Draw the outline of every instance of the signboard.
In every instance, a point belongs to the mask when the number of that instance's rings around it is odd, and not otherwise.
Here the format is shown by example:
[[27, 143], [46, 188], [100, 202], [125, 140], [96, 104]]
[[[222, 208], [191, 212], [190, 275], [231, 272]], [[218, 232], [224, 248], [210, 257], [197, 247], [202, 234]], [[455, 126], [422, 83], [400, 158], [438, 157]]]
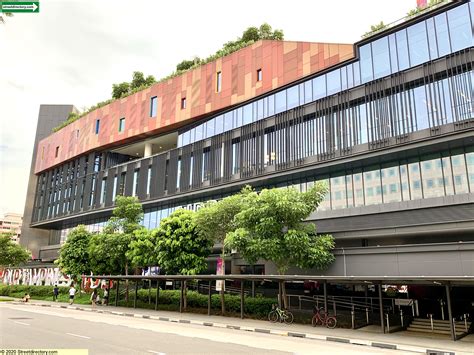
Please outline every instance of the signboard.
[[4, 285], [29, 285], [34, 286], [49, 285], [68, 286], [70, 283], [70, 277], [60, 272], [59, 268], [45, 267], [40, 267], [36, 268], [10, 268], [0, 269], [0, 279]]
[[0, 2], [0, 12], [9, 13], [38, 13], [39, 11], [39, 1], [33, 1], [27, 2], [19, 1], [17, 2]]
[[[225, 261], [220, 256], [217, 260], [216, 276], [217, 275], [225, 275]], [[225, 292], [225, 284], [224, 280], [216, 280], [216, 291], [220, 291], [223, 289]]]

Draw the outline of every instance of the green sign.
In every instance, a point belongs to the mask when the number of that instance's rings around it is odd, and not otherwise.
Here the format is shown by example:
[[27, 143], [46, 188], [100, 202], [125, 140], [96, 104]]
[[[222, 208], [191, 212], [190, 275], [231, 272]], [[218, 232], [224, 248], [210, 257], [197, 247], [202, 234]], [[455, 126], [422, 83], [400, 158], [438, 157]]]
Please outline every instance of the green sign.
[[8, 13], [39, 13], [39, 1], [34, 1], [26, 2], [20, 1], [22, 2], [0, 2], [0, 14], [1, 12]]

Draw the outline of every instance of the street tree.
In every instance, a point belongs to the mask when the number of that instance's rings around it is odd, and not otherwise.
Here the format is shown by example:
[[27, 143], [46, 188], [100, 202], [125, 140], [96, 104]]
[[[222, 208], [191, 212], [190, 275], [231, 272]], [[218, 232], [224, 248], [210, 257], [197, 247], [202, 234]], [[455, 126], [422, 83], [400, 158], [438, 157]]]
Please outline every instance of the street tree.
[[64, 273], [72, 276], [75, 280], [83, 274], [88, 274], [91, 270], [90, 268], [89, 245], [92, 235], [91, 233], [87, 231], [85, 225], [79, 225], [69, 233], [66, 241], [61, 247], [58, 260], [56, 262]]
[[[219, 201], [210, 201], [206, 203], [196, 212], [195, 217], [196, 226], [199, 234], [210, 240], [222, 246], [221, 257], [225, 259], [225, 252], [224, 241], [228, 233], [235, 230], [236, 226], [234, 220], [236, 215], [241, 211], [242, 203], [241, 203], [245, 196], [252, 191], [250, 187], [246, 186], [240, 193], [229, 196]], [[222, 287], [220, 292], [221, 296], [221, 311], [223, 315], [225, 313], [224, 292], [224, 288]]]
[[[150, 232], [154, 237], [156, 241], [154, 252], [156, 259], [158, 265], [168, 273], [174, 274], [191, 275], [199, 274], [207, 269], [206, 257], [210, 254], [214, 241], [203, 234], [199, 234], [196, 228], [194, 217], [195, 212], [183, 209], [179, 209], [166, 218], [162, 220], [158, 228]], [[184, 308], [186, 309], [187, 303], [187, 299], [186, 295], [187, 291], [186, 282], [184, 284]]]
[[[303, 222], [315, 210], [324, 198], [328, 190], [326, 185], [322, 183], [316, 183], [308, 192], [300, 192], [293, 188], [286, 188], [264, 189], [260, 193], [254, 192], [247, 194], [242, 202], [243, 206], [241, 211], [236, 216], [234, 222], [237, 228], [232, 232], [228, 233], [225, 241], [226, 247], [236, 249], [243, 258], [252, 264], [261, 259], [274, 262], [280, 275], [284, 275], [290, 266], [296, 266], [302, 268], [310, 268], [325, 269], [335, 260], [334, 256], [331, 252], [335, 244], [331, 235], [316, 235], [316, 224]], [[287, 307], [286, 292], [283, 283], [283, 292], [284, 306]]]
[[[136, 232], [144, 228], [140, 223], [143, 218], [143, 209], [137, 197], [125, 196], [117, 196], [115, 202], [115, 206], [112, 217], [110, 218], [102, 232], [92, 238], [89, 249], [92, 271], [96, 273], [104, 273], [115, 274], [125, 272], [125, 275], [129, 275], [130, 260], [127, 255]], [[126, 282], [126, 299], [128, 302], [128, 279]]]
[[12, 234], [8, 233], [0, 233], [0, 266], [8, 266], [13, 267], [25, 263], [29, 260], [31, 256], [30, 252], [23, 247], [15, 243], [11, 238]]

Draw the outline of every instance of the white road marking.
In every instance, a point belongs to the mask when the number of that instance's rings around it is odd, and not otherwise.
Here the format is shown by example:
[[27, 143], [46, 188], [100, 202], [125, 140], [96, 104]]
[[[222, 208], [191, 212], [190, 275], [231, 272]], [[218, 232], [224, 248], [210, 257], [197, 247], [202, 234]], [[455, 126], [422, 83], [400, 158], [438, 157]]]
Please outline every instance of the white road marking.
[[73, 336], [87, 339], [91, 339], [91, 338], [87, 336], [79, 335], [71, 333], [67, 333], [65, 334]]
[[162, 355], [166, 355], [166, 353], [154, 351], [152, 350], [148, 350], [149, 353], [152, 353]]
[[22, 322], [16, 321], [14, 321], [14, 323], [21, 324], [21, 325], [25, 325], [29, 326], [30, 324]]

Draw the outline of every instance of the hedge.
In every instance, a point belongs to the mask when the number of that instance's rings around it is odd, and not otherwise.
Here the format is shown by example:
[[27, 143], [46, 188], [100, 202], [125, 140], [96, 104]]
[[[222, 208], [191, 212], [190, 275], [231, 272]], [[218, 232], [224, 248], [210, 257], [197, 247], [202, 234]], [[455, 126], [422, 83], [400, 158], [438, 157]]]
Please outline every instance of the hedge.
[[[36, 296], [37, 297], [44, 297], [53, 295], [53, 290], [54, 286], [39, 286], [17, 285], [0, 285], [0, 296], [23, 297], [26, 292], [32, 297]], [[59, 294], [68, 294], [69, 288], [67, 287], [59, 287]]]

